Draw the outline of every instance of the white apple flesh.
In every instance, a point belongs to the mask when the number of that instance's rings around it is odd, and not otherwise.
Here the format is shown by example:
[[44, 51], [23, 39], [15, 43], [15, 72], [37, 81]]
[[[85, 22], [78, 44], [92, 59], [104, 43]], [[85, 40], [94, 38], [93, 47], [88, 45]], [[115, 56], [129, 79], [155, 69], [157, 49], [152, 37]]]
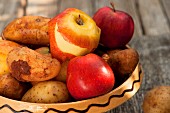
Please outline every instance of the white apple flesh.
[[50, 44], [50, 48], [52, 56], [56, 58], [62, 62], [68, 59], [74, 58], [76, 56], [81, 56], [91, 52], [95, 49], [97, 48], [100, 38], [101, 29], [99, 28], [91, 17], [82, 11], [74, 8], [69, 8], [64, 11], [52, 19], [51, 20], [49, 23], [49, 30]]

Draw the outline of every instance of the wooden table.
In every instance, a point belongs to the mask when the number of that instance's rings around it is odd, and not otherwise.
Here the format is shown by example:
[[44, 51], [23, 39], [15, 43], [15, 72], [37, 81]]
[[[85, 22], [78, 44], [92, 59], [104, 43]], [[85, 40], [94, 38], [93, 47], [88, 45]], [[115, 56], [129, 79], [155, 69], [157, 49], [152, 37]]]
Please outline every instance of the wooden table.
[[91, 16], [93, 16], [97, 9], [107, 5], [108, 7], [111, 1], [114, 1], [116, 9], [122, 10], [127, 12], [133, 17], [135, 24], [135, 31], [132, 39], [129, 44], [139, 52], [140, 58], [140, 62], [142, 65], [144, 72], [144, 76], [142, 85], [138, 92], [129, 100], [120, 106], [114, 109], [107, 112], [108, 113], [142, 113], [142, 104], [145, 93], [152, 88], [159, 85], [170, 85], [170, 10], [170, 0], [29, 0], [26, 5], [26, 0], [0, 0], [0, 33], [5, 26], [5, 25], [15, 18], [20, 17], [24, 15], [36, 15], [49, 17], [51, 18], [61, 12], [65, 9], [70, 7], [74, 7], [82, 10]]

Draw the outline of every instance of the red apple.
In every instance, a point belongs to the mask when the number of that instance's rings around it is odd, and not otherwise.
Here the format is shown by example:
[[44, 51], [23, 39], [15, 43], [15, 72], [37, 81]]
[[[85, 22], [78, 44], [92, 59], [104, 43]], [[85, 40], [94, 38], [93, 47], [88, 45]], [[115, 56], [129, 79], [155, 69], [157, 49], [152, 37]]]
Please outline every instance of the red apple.
[[50, 48], [52, 56], [56, 58], [62, 62], [68, 59], [70, 59], [76, 56], [79, 56], [84, 55], [93, 51], [98, 45], [100, 37], [100, 33], [101, 31], [92, 18], [82, 11], [75, 8], [69, 8], [64, 11], [49, 21], [49, 30], [50, 44]]
[[68, 65], [67, 72], [67, 77], [66, 81], [68, 89], [73, 98], [74, 98], [77, 100], [87, 99], [90, 98], [98, 96], [106, 93], [112, 90], [113, 86], [114, 86], [115, 80], [114, 74], [111, 68], [110, 67], [102, 58], [95, 54], [91, 53], [84, 56], [74, 57], [76, 58], [71, 59]]
[[131, 16], [128, 14], [122, 11], [116, 10], [114, 8], [113, 3], [110, 4], [112, 4], [112, 8], [106, 6], [106, 7], [101, 8], [95, 13], [93, 18], [96, 23], [101, 30], [101, 32], [100, 43], [109, 48], [118, 48], [123, 46], [127, 44], [131, 39], [133, 35], [134, 31], [134, 22]]

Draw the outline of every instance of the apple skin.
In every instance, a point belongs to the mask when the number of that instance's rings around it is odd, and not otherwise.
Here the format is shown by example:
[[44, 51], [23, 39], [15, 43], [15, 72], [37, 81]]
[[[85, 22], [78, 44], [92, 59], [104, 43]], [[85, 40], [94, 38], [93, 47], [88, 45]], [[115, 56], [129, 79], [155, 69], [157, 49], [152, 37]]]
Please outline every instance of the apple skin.
[[74, 58], [76, 56], [81, 56], [89, 53], [96, 49], [99, 43], [101, 30], [100, 29], [96, 24], [92, 18], [88, 15], [82, 11], [75, 8], [68, 8], [49, 21], [48, 26], [49, 26], [49, 30], [50, 44], [50, 49], [52, 56], [52, 57], [56, 58], [60, 61], [63, 62], [70, 59]]
[[94, 14], [93, 18], [96, 23], [101, 30], [101, 32], [100, 43], [104, 45], [105, 47], [112, 48], [119, 48], [125, 46], [131, 39], [133, 35], [134, 31], [134, 22], [132, 17], [128, 14], [122, 11], [116, 10], [114, 8], [113, 3], [112, 5], [113, 9], [109, 7], [105, 6], [106, 7], [101, 8]]
[[72, 59], [70, 61], [68, 65], [67, 72], [67, 80], [66, 78], [67, 87], [70, 93], [74, 99], [79, 100], [86, 99], [98, 96], [104, 94], [105, 94], [110, 91], [111, 91], [115, 83], [115, 79], [114, 74], [112, 70], [108, 64], [100, 57], [97, 55], [93, 53], [90, 53], [84, 56], [79, 56]]

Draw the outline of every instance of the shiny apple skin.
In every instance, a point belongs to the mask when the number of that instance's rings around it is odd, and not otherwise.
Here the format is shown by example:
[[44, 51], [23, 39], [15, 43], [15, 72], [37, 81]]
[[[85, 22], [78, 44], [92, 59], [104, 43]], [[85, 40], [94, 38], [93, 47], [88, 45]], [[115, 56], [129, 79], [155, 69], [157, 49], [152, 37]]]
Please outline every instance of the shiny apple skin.
[[67, 87], [69, 91], [73, 98], [74, 98], [77, 100], [81, 100], [90, 98], [95, 97], [100, 95], [105, 94], [110, 91], [111, 91], [115, 83], [115, 79], [114, 74], [112, 70], [108, 64], [100, 57], [95, 54], [91, 53], [84, 56], [79, 56], [72, 59], [70, 61], [68, 65], [67, 72], [67, 80], [66, 78]]
[[134, 31], [134, 23], [133, 19], [130, 15], [125, 12], [117, 10], [115, 10], [109, 7], [102, 7], [104, 8], [100, 8], [94, 15], [93, 18], [96, 23], [101, 30], [101, 32], [100, 43], [109, 48], [118, 48], [122, 47], [128, 43], [131, 39], [133, 35]]

